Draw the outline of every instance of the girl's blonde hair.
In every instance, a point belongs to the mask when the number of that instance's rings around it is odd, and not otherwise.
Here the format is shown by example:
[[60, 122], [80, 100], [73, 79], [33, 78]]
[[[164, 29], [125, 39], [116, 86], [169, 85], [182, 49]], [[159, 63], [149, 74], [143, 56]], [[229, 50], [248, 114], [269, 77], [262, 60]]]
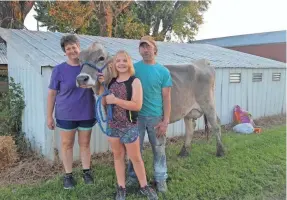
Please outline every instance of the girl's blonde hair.
[[135, 74], [135, 70], [133, 65], [132, 60], [128, 53], [127, 52], [123, 50], [119, 50], [114, 57], [113, 62], [113, 69], [117, 77], [118, 75], [118, 73], [116, 69], [116, 60], [117, 56], [122, 54], [123, 55], [126, 57], [129, 71], [131, 77], [132, 76]]

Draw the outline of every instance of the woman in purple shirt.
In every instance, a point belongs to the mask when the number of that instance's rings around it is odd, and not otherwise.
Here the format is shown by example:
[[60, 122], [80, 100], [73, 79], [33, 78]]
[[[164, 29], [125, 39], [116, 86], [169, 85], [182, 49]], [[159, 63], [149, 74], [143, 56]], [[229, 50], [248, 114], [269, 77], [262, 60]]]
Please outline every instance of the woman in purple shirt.
[[61, 43], [61, 47], [68, 59], [64, 62], [54, 67], [49, 86], [47, 112], [47, 124], [50, 130], [55, 130], [55, 123], [53, 117], [53, 111], [55, 106], [56, 126], [60, 129], [61, 141], [61, 150], [65, 172], [64, 181], [64, 189], [70, 189], [74, 187], [76, 183], [72, 174], [73, 152], [73, 148], [76, 130], [78, 132], [78, 139], [80, 148], [80, 152], [83, 170], [83, 178], [86, 184], [92, 184], [93, 182], [92, 174], [90, 170], [90, 162], [91, 158], [90, 151], [90, 140], [92, 128], [95, 124], [94, 113], [94, 101], [92, 89], [78, 88], [76, 85], [76, 77], [80, 72], [81, 68], [79, 62], [80, 45], [79, 41], [75, 35], [62, 36]]

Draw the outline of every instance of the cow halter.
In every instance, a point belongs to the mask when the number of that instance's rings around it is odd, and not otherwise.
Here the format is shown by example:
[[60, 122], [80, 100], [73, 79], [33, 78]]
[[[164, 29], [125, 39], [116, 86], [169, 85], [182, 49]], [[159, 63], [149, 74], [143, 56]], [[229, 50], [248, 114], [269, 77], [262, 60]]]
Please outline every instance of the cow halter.
[[109, 63], [110, 62], [107, 62], [104, 64], [105, 65], [100, 68], [95, 64], [90, 62], [85, 62], [81, 65], [81, 69], [84, 65], [87, 65], [92, 68], [98, 71], [98, 73], [102, 73], [102, 71], [106, 68]]

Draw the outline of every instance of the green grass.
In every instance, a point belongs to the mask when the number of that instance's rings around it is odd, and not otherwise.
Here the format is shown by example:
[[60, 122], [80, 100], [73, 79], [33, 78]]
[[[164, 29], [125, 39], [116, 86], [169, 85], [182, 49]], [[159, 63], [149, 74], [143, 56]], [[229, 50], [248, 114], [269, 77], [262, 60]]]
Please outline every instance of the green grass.
[[[166, 199], [173, 200], [178, 199], [182, 200], [197, 199], [202, 200], [206, 199], [210, 200], [223, 199], [229, 200], [274, 199], [285, 199], [286, 193], [286, 151], [285, 147], [286, 137], [286, 126], [281, 126], [269, 130], [265, 130], [261, 135], [240, 135], [233, 133], [223, 134], [223, 140], [226, 150], [226, 156], [221, 158], [215, 157], [215, 142], [213, 138], [212, 144], [207, 144], [206, 140], [195, 141], [193, 145], [192, 153], [188, 158], [184, 159], [177, 157], [177, 154], [180, 150], [182, 144], [172, 144], [167, 147], [169, 178], [168, 185], [169, 191], [166, 195]], [[85, 186], [81, 178], [80, 168], [75, 171], [78, 184], [74, 191], [67, 191], [62, 189], [62, 179], [59, 177], [37, 185], [27, 186], [8, 186], [4, 188], [0, 188], [0, 199], [34, 200], [47, 199], [51, 200], [72, 199], [93, 199], [98, 200], [112, 199], [115, 191], [115, 175], [113, 167], [106, 164], [98, 164], [94, 166], [96, 183], [92, 186]], [[150, 149], [144, 150], [144, 156], [149, 178], [152, 179], [152, 158]], [[133, 193], [128, 195], [128, 199], [146, 199], [137, 194]], [[160, 199], [163, 199], [160, 193]]]

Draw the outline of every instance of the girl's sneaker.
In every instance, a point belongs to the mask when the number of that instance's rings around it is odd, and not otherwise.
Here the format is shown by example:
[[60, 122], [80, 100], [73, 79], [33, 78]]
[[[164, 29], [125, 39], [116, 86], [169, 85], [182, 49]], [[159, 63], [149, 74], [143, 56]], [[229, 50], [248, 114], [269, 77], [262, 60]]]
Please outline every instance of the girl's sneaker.
[[114, 199], [119, 200], [125, 200], [126, 196], [126, 188], [121, 187], [123, 186], [119, 186], [117, 187], [117, 191], [116, 198]]
[[158, 198], [157, 194], [150, 186], [146, 185], [145, 187], [140, 188], [140, 190], [141, 194], [145, 195], [149, 200], [158, 200]]

